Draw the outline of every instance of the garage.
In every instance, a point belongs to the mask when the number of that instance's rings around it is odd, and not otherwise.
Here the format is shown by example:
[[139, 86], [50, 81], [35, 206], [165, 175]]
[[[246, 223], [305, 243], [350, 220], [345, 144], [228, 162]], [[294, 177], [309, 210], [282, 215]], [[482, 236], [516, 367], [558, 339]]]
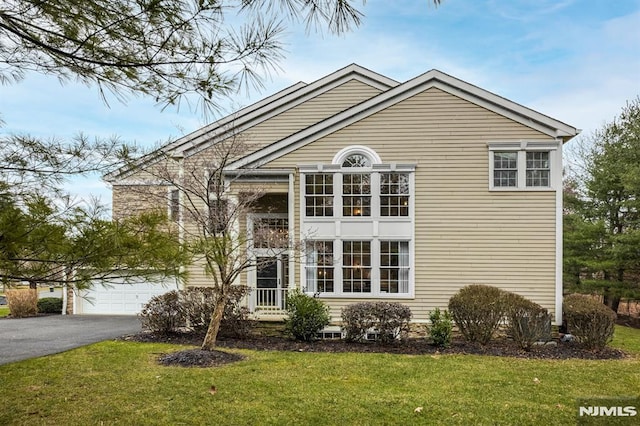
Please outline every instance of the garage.
[[164, 282], [158, 281], [151, 281], [147, 279], [126, 283], [120, 283], [111, 281], [108, 286], [97, 282], [88, 290], [82, 291], [80, 295], [75, 297], [74, 313], [78, 314], [111, 315], [135, 315], [139, 313], [144, 305], [153, 297], [174, 290], [178, 288], [178, 284], [172, 280], [168, 280]]

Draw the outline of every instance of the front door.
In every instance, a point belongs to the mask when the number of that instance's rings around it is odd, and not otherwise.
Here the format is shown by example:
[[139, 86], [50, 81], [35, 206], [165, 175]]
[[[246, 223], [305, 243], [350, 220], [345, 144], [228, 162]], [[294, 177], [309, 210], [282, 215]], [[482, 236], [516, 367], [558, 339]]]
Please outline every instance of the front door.
[[256, 262], [257, 266], [256, 271], [256, 296], [258, 308], [274, 308], [279, 309], [283, 308], [284, 296], [288, 282], [288, 256], [283, 254], [282, 255], [267, 257], [257, 257]]

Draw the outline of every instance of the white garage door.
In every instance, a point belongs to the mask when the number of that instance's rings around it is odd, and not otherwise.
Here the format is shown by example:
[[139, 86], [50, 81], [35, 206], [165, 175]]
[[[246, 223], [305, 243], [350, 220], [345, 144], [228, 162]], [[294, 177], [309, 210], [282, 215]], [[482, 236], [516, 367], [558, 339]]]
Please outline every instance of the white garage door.
[[83, 292], [81, 296], [76, 299], [76, 313], [83, 314], [137, 315], [141, 310], [143, 305], [147, 303], [152, 297], [163, 294], [177, 288], [175, 282], [163, 284], [159, 282], [151, 282], [144, 280], [145, 281], [136, 282], [129, 284], [116, 284], [110, 283], [108, 287], [95, 282], [91, 289]]

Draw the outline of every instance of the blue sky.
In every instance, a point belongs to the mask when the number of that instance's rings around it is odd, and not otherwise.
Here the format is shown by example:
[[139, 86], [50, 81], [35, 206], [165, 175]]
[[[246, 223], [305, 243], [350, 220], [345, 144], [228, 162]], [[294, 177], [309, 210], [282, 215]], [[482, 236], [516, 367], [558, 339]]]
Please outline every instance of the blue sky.
[[[230, 104], [245, 106], [298, 81], [311, 82], [351, 63], [357, 63], [399, 81], [405, 81], [431, 69], [435, 68], [579, 128], [588, 135], [618, 114], [625, 102], [640, 95], [640, 0], [446, 0], [437, 8], [427, 0], [368, 0], [365, 6], [358, 5], [365, 15], [362, 26], [343, 36], [305, 32], [303, 25], [293, 25], [285, 37], [286, 59], [281, 62], [281, 71], [267, 80], [265, 90], [238, 94]], [[68, 138], [80, 132], [103, 137], [116, 135], [123, 140], [150, 146], [193, 131], [207, 123], [200, 114], [186, 109], [161, 111], [151, 99], [131, 98], [125, 105], [110, 97], [109, 107], [103, 103], [97, 88], [72, 83], [61, 85], [56, 78], [33, 74], [17, 84], [0, 86], [0, 115], [6, 124], [0, 131], [46, 137]], [[109, 190], [97, 177], [73, 182], [73, 190], [82, 197], [92, 192], [110, 204]]]

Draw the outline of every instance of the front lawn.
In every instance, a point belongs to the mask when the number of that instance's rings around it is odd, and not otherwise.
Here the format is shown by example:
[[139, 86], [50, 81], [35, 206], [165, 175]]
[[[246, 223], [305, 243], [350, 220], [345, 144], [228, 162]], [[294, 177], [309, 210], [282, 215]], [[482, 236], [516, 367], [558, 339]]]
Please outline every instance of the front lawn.
[[3, 424], [137, 424], [215, 424], [219, 425], [312, 424], [555, 424], [576, 424], [576, 398], [602, 396], [638, 396], [640, 392], [640, 330], [617, 327], [615, 345], [635, 354], [631, 359], [598, 361], [576, 360], [531, 360], [469, 355], [399, 355], [387, 354], [236, 351], [246, 356], [246, 360], [221, 367], [204, 369], [159, 366], [154, 361], [159, 354], [184, 348], [176, 345], [115, 341], [105, 342], [57, 355], [0, 366], [0, 418]]
[[0, 318], [5, 317], [9, 315], [9, 310], [8, 306], [4, 305], [0, 306]]

